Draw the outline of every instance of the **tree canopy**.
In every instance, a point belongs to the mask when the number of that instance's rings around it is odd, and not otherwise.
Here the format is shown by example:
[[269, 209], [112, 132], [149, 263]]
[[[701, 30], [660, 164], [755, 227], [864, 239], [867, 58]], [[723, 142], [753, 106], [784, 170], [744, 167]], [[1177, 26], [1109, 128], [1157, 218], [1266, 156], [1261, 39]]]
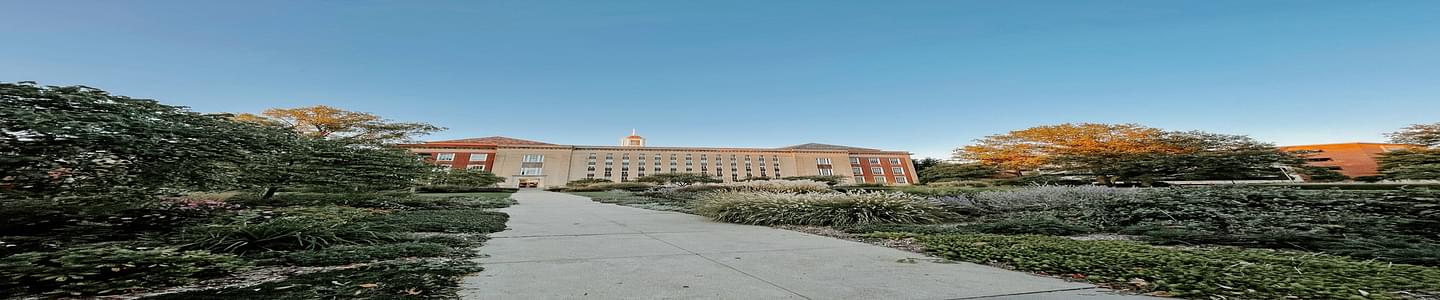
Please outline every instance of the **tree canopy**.
[[1416, 124], [1403, 128], [1398, 131], [1386, 134], [1390, 138], [1391, 142], [1398, 143], [1423, 145], [1429, 147], [1440, 147], [1440, 123], [1434, 123], [1430, 124]]
[[478, 187], [489, 187], [506, 180], [506, 178], [498, 176], [490, 172], [476, 169], [436, 169], [431, 174], [428, 183], [432, 185], [448, 185]]
[[268, 109], [258, 115], [248, 113], [236, 115], [235, 120], [290, 128], [304, 135], [315, 138], [346, 141], [352, 143], [361, 143], [384, 144], [410, 141], [418, 136], [442, 130], [445, 128], [423, 123], [394, 122], [370, 113], [348, 111], [324, 105], [293, 108], [276, 108]]
[[1433, 180], [1440, 179], [1440, 149], [1412, 149], [1388, 152], [1383, 154], [1379, 157], [1379, 168], [1385, 179], [1400, 180]]
[[999, 170], [993, 167], [978, 163], [967, 163], [965, 164], [941, 164], [927, 168], [918, 172], [918, 178], [920, 182], [925, 183], [974, 180], [992, 178], [999, 174]]

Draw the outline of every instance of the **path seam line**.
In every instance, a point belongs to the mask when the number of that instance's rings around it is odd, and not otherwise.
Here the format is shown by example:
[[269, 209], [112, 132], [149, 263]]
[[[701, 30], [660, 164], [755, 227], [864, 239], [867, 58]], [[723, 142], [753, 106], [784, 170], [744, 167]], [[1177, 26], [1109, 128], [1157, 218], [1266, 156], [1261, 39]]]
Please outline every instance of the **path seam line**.
[[[756, 276], [747, 272], [738, 269], [732, 266], [710, 258], [701, 254], [660, 239], [643, 232], [641, 233], [645, 236], [689, 253], [703, 259], [722, 266], [744, 275], [760, 281], [777, 288], [807, 300], [813, 300], [813, 298], [809, 297], [765, 279]], [[607, 218], [605, 219], [620, 226], [629, 228], [629, 226]]]

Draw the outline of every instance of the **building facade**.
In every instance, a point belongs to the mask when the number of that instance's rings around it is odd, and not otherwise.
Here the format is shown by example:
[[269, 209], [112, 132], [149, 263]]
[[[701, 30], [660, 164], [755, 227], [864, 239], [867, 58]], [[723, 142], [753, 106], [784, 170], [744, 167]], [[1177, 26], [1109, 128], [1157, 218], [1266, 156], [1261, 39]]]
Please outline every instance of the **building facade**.
[[1392, 151], [1417, 148], [1422, 146], [1406, 144], [1376, 143], [1356, 143], [1323, 144], [1286, 146], [1277, 147], [1282, 151], [1294, 154], [1304, 159], [1307, 165], [1329, 168], [1349, 177], [1373, 176], [1379, 174], [1377, 157], [1381, 154]]
[[561, 145], [503, 137], [492, 137], [439, 141], [401, 145], [441, 168], [486, 170], [508, 179], [501, 186], [529, 188], [562, 186], [571, 181], [586, 179], [605, 179], [617, 182], [632, 181], [647, 175], [666, 173], [691, 173], [707, 175], [726, 182], [746, 180], [798, 176], [840, 176], [850, 183], [905, 185], [915, 182], [916, 176], [909, 152], [811, 143], [778, 148], [647, 147], [645, 139], [633, 133], [621, 139], [620, 146], [595, 146]]

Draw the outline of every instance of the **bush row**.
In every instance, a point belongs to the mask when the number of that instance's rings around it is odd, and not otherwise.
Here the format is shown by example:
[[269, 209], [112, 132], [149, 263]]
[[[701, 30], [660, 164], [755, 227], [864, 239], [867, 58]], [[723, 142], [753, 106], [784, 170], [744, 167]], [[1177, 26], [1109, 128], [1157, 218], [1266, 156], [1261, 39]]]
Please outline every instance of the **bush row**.
[[913, 196], [900, 193], [872, 192], [829, 193], [730, 192], [701, 193], [696, 213], [724, 222], [759, 225], [836, 225], [890, 223], [932, 223], [946, 219], [946, 213], [938, 207]]

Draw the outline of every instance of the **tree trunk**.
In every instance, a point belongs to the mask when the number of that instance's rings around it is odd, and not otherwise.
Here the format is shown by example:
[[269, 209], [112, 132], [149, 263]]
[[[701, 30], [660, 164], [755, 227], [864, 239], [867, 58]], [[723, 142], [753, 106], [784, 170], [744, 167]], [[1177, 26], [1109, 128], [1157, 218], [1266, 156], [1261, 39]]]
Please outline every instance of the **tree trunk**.
[[270, 186], [272, 187], [267, 187], [266, 190], [261, 199], [263, 200], [267, 200], [271, 199], [278, 190], [280, 188], [277, 186]]

